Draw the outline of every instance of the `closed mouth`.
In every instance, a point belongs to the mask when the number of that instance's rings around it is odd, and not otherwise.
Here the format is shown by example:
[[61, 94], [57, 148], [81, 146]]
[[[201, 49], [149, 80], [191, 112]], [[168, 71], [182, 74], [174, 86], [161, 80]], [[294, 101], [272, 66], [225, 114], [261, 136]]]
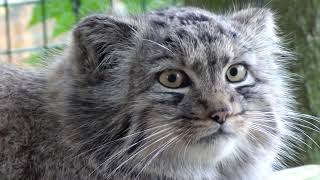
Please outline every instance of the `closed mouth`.
[[200, 138], [198, 141], [200, 143], [208, 143], [212, 142], [217, 139], [222, 137], [226, 137], [231, 136], [231, 134], [223, 130], [224, 129], [220, 127], [217, 131], [213, 133]]

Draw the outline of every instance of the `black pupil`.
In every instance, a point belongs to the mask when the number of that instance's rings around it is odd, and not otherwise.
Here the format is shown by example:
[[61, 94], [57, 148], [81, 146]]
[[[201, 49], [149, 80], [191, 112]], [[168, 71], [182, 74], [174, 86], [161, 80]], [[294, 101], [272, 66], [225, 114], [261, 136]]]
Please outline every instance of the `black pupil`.
[[235, 76], [239, 73], [238, 72], [237, 68], [231, 68], [230, 70], [230, 74], [231, 76]]
[[172, 74], [168, 75], [168, 78], [167, 78], [170, 83], [174, 83], [177, 79], [177, 78], [176, 74]]

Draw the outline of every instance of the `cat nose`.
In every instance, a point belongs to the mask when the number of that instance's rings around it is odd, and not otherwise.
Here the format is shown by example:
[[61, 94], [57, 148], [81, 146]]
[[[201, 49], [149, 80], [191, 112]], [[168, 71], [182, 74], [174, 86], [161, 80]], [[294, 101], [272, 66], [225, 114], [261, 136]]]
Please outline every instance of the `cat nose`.
[[211, 114], [210, 118], [214, 121], [222, 125], [223, 124], [225, 123], [227, 117], [231, 114], [230, 110], [226, 109], [221, 109], [223, 110], [216, 111]]

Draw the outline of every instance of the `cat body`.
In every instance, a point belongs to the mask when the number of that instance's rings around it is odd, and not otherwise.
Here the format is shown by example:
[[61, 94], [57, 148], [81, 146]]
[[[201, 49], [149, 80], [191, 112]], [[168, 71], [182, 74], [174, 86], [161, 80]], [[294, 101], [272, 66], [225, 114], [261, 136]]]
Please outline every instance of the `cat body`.
[[249, 180], [266, 179], [278, 162], [277, 158], [285, 147], [283, 142], [291, 133], [286, 124], [286, 113], [291, 111], [291, 96], [286, 79], [287, 73], [282, 63], [289, 54], [284, 51], [277, 35], [272, 12], [267, 9], [246, 9], [227, 15], [217, 15], [201, 9], [185, 7], [187, 8], [170, 8], [143, 15], [124, 18], [116, 18], [101, 14], [88, 17], [81, 21], [73, 30], [73, 41], [62, 57], [45, 71], [39, 72], [26, 71], [4, 65], [0, 65], [0, 178], [5, 179], [111, 179], [115, 180], [132, 179], [203, 180], [242, 179]]

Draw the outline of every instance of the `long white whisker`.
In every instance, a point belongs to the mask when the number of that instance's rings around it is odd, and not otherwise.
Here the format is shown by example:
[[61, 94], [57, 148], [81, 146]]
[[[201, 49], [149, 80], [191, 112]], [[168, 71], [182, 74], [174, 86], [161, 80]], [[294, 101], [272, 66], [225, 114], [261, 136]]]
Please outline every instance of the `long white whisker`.
[[150, 128], [137, 132], [134, 133], [111, 141], [106, 142], [106, 143], [104, 142], [100, 145], [96, 147], [92, 148], [89, 149], [83, 152], [78, 154], [78, 155], [72, 158], [77, 158], [81, 156], [82, 155], [86, 154], [86, 153], [91, 151], [95, 149], [96, 149], [95, 153], [99, 152], [101, 150], [107, 146], [108, 145], [119, 141], [124, 140], [141, 133], [146, 132], [152, 131], [163, 127], [166, 126], [170, 125], [170, 123], [166, 124], [165, 124], [158, 126]]
[[97, 169], [104, 165], [108, 162], [112, 160], [112, 159], [125, 152], [131, 148], [144, 141], [147, 139], [149, 139], [157, 135], [167, 131], [168, 130], [172, 129], [171, 128], [168, 128], [161, 130], [145, 138], [144, 138], [141, 140], [137, 142], [136, 142], [128, 147], [127, 147], [116, 153], [111, 156], [106, 160], [94, 169], [89, 175], [90, 178], [90, 175], [94, 173]]
[[175, 137], [170, 140], [160, 149], [159, 149], [160, 147], [157, 149], [151, 152], [148, 156], [157, 151], [158, 151], [149, 161], [149, 162], [144, 165], [144, 166], [137, 175], [135, 179], [133, 180], [136, 180], [139, 176], [144, 170], [147, 166], [149, 166], [152, 161], [162, 152], [166, 149], [165, 148], [169, 146], [173, 142], [177, 139], [178, 139], [179, 136]]
[[145, 41], [158, 45], [160, 47], [161, 47], [174, 54], [171, 50], [163, 45], [151, 40], [146, 39], [142, 39]]
[[144, 150], [148, 148], [154, 144], [155, 144], [164, 139], [172, 135], [174, 133], [170, 133], [164, 136], [165, 137], [160, 138], [147, 146], [143, 148], [134, 154], [125, 161], [123, 162], [114, 169], [109, 175], [106, 179], [109, 179], [115, 172], [129, 161], [135, 157], [140, 153], [144, 151]]
[[319, 148], [320, 148], [319, 144], [312, 138], [308, 135], [300, 128], [296, 127], [291, 127], [298, 131], [302, 133], [314, 143], [315, 143], [315, 145]]

